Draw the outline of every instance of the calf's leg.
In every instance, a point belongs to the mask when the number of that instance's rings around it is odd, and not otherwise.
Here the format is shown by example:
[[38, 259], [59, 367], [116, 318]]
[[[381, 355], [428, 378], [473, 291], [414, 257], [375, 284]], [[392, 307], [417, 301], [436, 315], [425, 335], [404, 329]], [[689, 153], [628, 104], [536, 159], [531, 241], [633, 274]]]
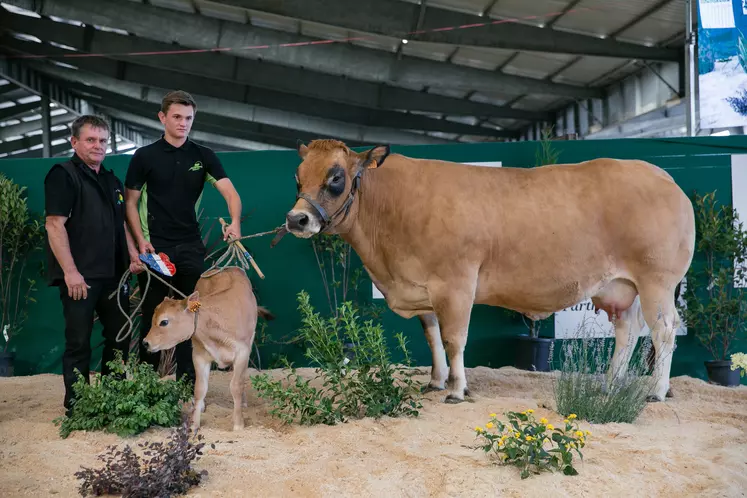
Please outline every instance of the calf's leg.
[[204, 400], [207, 393], [211, 362], [198, 355], [193, 355], [193, 361], [195, 369], [194, 402], [193, 420], [192, 425], [192, 430], [195, 431], [200, 427], [200, 422], [201, 414], [204, 410], [205, 405]]
[[440, 391], [445, 390], [445, 384], [448, 374], [448, 368], [445, 350], [442, 342], [441, 333], [437, 317], [435, 313], [429, 313], [429, 314], [418, 316], [425, 333], [426, 338], [432, 353], [432, 364], [431, 379], [428, 385], [423, 392]]
[[242, 403], [244, 387], [244, 374], [248, 367], [248, 362], [251, 350], [247, 350], [242, 347], [236, 354], [233, 366], [233, 375], [230, 384], [230, 390], [234, 401], [233, 422], [233, 431], [244, 429], [244, 423], [242, 411]]

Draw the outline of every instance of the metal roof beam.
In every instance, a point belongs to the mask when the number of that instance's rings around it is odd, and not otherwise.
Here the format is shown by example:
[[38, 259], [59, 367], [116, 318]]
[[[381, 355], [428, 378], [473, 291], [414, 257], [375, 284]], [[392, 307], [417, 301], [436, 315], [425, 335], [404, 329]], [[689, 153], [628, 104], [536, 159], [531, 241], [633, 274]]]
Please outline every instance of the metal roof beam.
[[[231, 54], [245, 58], [259, 60], [373, 82], [418, 87], [424, 86], [489, 92], [524, 93], [528, 92], [582, 98], [602, 97], [602, 90], [552, 82], [459, 66], [453, 64], [406, 56], [399, 61], [394, 53], [355, 46], [347, 43], [315, 44], [303, 46], [278, 46], [285, 44], [312, 43], [319, 40], [314, 38], [181, 12], [153, 6], [113, 0], [71, 0], [67, 2], [38, 2], [35, 11], [42, 15], [81, 20], [88, 19], [87, 23], [114, 27], [142, 36], [191, 48], [208, 49], [232, 47]], [[314, 9], [325, 10], [315, 4]], [[344, 10], [349, 17], [349, 6]]]
[[[80, 115], [93, 113], [89, 103], [65, 89], [45, 75], [37, 71], [28, 65], [5, 59], [0, 59], [0, 74], [6, 79], [36, 95], [47, 96], [60, 107], [71, 113], [52, 117], [52, 126], [55, 126], [55, 120], [59, 117], [62, 121], [71, 120]], [[41, 102], [33, 102], [37, 108], [41, 107]], [[39, 126], [34, 120], [33, 125], [36, 130]], [[15, 126], [23, 126], [25, 122]]]
[[[451, 114], [531, 120], [551, 119], [548, 113], [525, 111], [399, 88], [387, 85], [349, 79], [316, 72], [301, 68], [295, 68], [267, 62], [246, 59], [227, 54], [211, 53], [198, 53], [185, 56], [151, 55], [144, 57], [108, 57], [117, 60], [129, 61], [201, 75], [208, 73], [215, 78], [243, 83], [260, 92], [270, 90], [282, 100], [285, 92], [321, 99], [340, 104], [347, 104], [374, 109], [413, 110]], [[9, 13], [2, 24], [10, 30], [33, 35], [41, 39], [65, 44], [81, 51], [129, 53], [127, 52], [169, 52], [181, 47], [138, 37], [87, 29], [44, 19], [33, 19], [25, 16]], [[68, 51], [54, 47], [44, 47], [52, 53], [61, 55], [73, 55]], [[74, 65], [77, 57], [66, 60]]]
[[153, 116], [157, 113], [163, 95], [168, 91], [162, 87], [181, 88], [194, 94], [198, 101], [198, 110], [203, 109], [216, 114], [246, 119], [256, 122], [311, 133], [339, 137], [344, 140], [356, 140], [369, 143], [412, 144], [427, 144], [450, 143], [450, 141], [435, 137], [418, 134], [365, 126], [329, 120], [313, 116], [243, 104], [245, 95], [244, 89], [233, 87], [225, 83], [206, 80], [202, 81], [198, 78], [185, 78], [168, 71], [159, 71], [146, 67], [127, 71], [125, 81], [117, 80], [116, 74], [109, 70], [104, 70], [104, 61], [93, 61], [90, 72], [75, 70], [29, 60], [28, 64], [47, 74], [60, 78], [98, 86], [139, 99], [147, 99], [154, 105]]
[[[470, 135], [515, 138], [517, 133], [441, 120], [419, 115], [409, 115], [401, 112], [372, 109], [250, 86], [251, 77], [248, 73], [240, 82], [230, 77], [233, 65], [225, 64], [226, 58], [216, 54], [202, 54], [214, 60], [176, 60], [172, 57], [138, 57], [120, 58], [116, 61], [108, 58], [76, 58], [72, 60], [64, 59], [70, 52], [61, 48], [18, 39], [9, 35], [0, 36], [0, 42], [4, 48], [35, 55], [49, 55], [52, 60], [65, 61], [83, 69], [100, 72], [108, 69], [108, 75], [129, 80], [132, 72], [161, 73], [173, 79], [176, 72], [182, 73], [178, 81], [201, 82], [214, 88], [231, 86], [234, 92], [242, 94], [245, 100], [271, 107], [294, 111], [298, 109], [314, 109], [314, 114], [323, 117], [365, 125], [410, 130], [436, 131]], [[4, 28], [15, 29], [41, 38], [45, 37], [82, 50], [84, 29], [47, 20], [34, 20], [26, 18], [0, 22]], [[118, 52], [127, 51], [157, 51], [162, 45], [130, 37], [96, 31], [86, 38], [94, 51], [111, 50]]]
[[[223, 4], [271, 13], [277, 15], [380, 35], [431, 42], [505, 49], [650, 60], [655, 61], [680, 61], [683, 53], [679, 50], [658, 48], [554, 30], [550, 28], [541, 28], [507, 20], [486, 26], [430, 32], [435, 29], [464, 26], [494, 22], [491, 18], [457, 12], [430, 4], [424, 16], [421, 31], [427, 31], [416, 35], [411, 34], [411, 19], [418, 15], [419, 5], [399, 0], [356, 0], [353, 13], [349, 0], [318, 0], [311, 2], [304, 0], [212, 0]], [[569, 15], [569, 8], [560, 12], [547, 12], [545, 16], [548, 22], [561, 15]]]
[[[245, 120], [223, 115], [214, 114], [204, 110], [200, 110], [193, 125], [193, 129], [200, 131], [280, 146], [284, 148], [294, 148], [298, 139], [309, 140], [320, 137], [314, 134], [299, 132], [289, 129], [255, 123]], [[146, 118], [154, 116], [157, 104], [155, 96], [156, 92], [148, 89], [147, 93], [153, 98], [137, 99], [109, 91], [104, 88], [88, 86], [73, 82], [61, 83], [68, 86], [72, 92], [82, 92], [97, 108], [106, 109], [105, 113], [110, 115], [114, 111], [120, 111]], [[160, 132], [162, 125], [153, 121]]]
[[[41, 120], [36, 120], [19, 123], [15, 125], [7, 126], [0, 128], [0, 140], [5, 140], [9, 137], [20, 136], [25, 135], [31, 132], [41, 129]], [[67, 124], [75, 118], [75, 116], [69, 113], [58, 115], [51, 117], [51, 128], [62, 124]]]
[[[42, 144], [43, 137], [41, 134], [28, 137], [28, 136], [21, 138], [21, 139], [0, 143], [0, 153], [10, 153], [17, 150], [26, 149], [36, 145]], [[50, 142], [61, 138], [70, 136], [69, 130], [65, 129], [56, 131], [50, 133]]]
[[0, 109], [0, 121], [3, 121], [20, 116], [23, 114], [39, 109], [42, 105], [41, 101], [37, 101], [24, 104], [17, 104], [13, 106], [7, 107]]

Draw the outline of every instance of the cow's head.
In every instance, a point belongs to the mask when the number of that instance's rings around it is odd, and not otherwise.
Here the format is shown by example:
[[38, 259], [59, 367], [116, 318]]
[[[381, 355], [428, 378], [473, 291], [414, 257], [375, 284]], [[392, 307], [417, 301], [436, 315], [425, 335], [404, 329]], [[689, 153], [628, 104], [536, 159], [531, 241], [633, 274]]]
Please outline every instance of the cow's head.
[[308, 238], [336, 226], [344, 220], [355, 198], [360, 177], [364, 170], [380, 166], [389, 154], [389, 145], [384, 145], [359, 153], [354, 152], [343, 143], [335, 140], [314, 140], [307, 145], [299, 142], [298, 152], [302, 160], [296, 172], [297, 200], [293, 208], [286, 216], [286, 229], [297, 237]]
[[195, 291], [185, 299], [176, 300], [166, 297], [163, 302], [158, 305], [154, 311], [150, 331], [143, 340], [143, 344], [147, 347], [148, 351], [152, 353], [173, 348], [178, 344], [191, 338], [195, 330], [195, 313], [193, 312], [195, 304], [199, 305], [199, 292]]

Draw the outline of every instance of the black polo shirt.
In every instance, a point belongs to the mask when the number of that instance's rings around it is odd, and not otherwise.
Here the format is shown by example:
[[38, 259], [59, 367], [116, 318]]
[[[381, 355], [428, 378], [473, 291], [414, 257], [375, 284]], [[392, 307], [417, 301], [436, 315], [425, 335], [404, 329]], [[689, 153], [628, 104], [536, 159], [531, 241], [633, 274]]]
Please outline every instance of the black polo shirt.
[[203, 186], [206, 181], [212, 184], [227, 176], [219, 159], [212, 150], [189, 139], [180, 147], [174, 147], [162, 137], [158, 141], [140, 148], [133, 154], [125, 179], [125, 188], [142, 191], [139, 207], [140, 221], [145, 238], [156, 247], [172, 247], [179, 244], [202, 240], [197, 219], [197, 213], [203, 192]]
[[[127, 267], [128, 256], [124, 228], [125, 213], [123, 184], [113, 172], [102, 165], [97, 173], [86, 165], [75, 153], [69, 161], [53, 165], [45, 178], [45, 215], [63, 216], [68, 218], [65, 225], [72, 257], [79, 271], [85, 279], [110, 278], [118, 278]], [[58, 285], [64, 281], [64, 276], [47, 240], [48, 262], [48, 280], [51, 285]]]

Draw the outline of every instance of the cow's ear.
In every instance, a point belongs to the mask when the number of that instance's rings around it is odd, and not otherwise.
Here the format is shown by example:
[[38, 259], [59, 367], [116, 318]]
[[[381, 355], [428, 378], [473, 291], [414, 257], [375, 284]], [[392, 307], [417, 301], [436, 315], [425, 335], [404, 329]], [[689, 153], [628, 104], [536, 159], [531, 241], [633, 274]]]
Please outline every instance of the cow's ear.
[[298, 139], [300, 140], [297, 140], [297, 149], [299, 156], [304, 160], [308, 152], [308, 147], [304, 144], [302, 140]]
[[371, 169], [379, 167], [383, 164], [385, 160], [390, 153], [390, 145], [379, 145], [370, 150], [365, 153], [364, 158], [362, 165], [363, 167]]

